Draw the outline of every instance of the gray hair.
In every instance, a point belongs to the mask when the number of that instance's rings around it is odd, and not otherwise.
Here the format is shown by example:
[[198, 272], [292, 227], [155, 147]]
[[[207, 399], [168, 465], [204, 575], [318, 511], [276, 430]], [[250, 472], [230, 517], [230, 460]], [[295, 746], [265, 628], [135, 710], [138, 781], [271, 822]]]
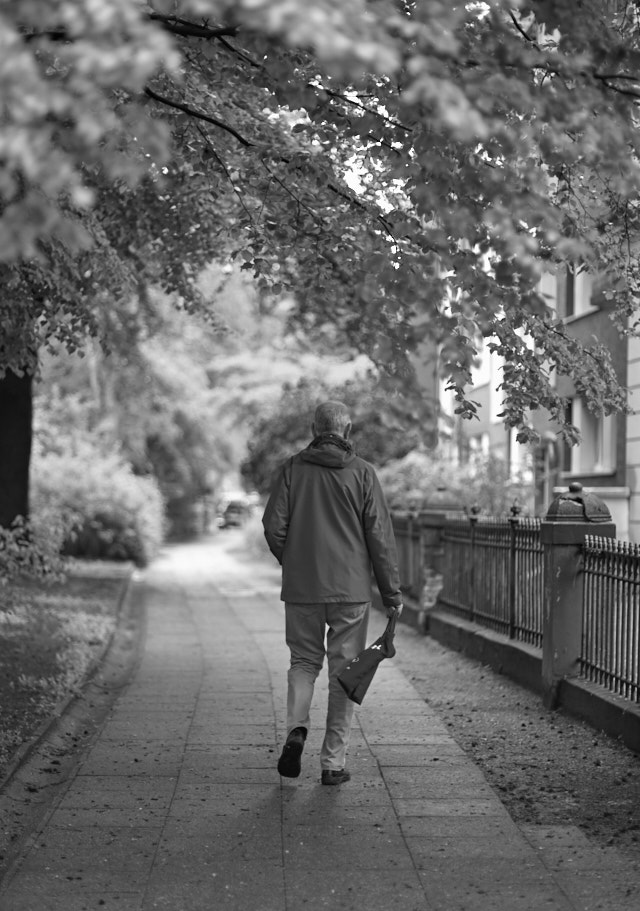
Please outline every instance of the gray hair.
[[314, 418], [315, 430], [317, 434], [331, 432], [343, 435], [345, 430], [350, 423], [349, 413], [346, 405], [341, 402], [335, 401], [329, 401], [320, 404], [316, 409]]

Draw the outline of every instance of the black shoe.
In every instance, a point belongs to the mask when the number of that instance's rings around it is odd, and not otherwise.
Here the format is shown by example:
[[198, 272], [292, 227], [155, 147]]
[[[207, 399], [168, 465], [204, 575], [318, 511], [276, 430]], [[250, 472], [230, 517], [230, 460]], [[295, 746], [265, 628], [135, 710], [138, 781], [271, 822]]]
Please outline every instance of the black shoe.
[[321, 774], [321, 781], [322, 785], [338, 785], [350, 780], [351, 776], [349, 772], [345, 769], [339, 770], [328, 770], [324, 769]]
[[292, 730], [288, 736], [278, 762], [277, 768], [280, 775], [284, 777], [294, 778], [299, 776], [301, 771], [301, 758], [306, 738], [306, 729], [299, 727]]

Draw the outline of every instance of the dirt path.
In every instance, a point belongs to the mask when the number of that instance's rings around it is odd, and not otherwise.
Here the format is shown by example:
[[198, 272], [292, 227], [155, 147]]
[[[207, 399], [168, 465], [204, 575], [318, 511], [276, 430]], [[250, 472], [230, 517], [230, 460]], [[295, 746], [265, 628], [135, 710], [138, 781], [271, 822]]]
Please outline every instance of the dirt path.
[[450, 727], [453, 736], [483, 770], [492, 786], [497, 789], [513, 818], [519, 822], [540, 825], [576, 825], [600, 845], [614, 845], [640, 859], [640, 757], [619, 743], [560, 712], [549, 712], [542, 705], [539, 697], [477, 662], [451, 651], [407, 627], [398, 630], [396, 661], [418, 691]]

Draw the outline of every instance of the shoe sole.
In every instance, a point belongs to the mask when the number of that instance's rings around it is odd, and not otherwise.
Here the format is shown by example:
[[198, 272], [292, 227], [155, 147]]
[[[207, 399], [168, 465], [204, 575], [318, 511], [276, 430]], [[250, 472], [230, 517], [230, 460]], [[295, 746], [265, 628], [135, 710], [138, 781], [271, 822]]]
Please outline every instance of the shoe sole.
[[321, 784], [325, 786], [337, 786], [350, 781], [351, 775], [327, 780], [321, 779]]
[[277, 766], [278, 771], [281, 776], [291, 778], [295, 778], [299, 776], [301, 771], [301, 755], [303, 751], [303, 745], [299, 743], [294, 742], [285, 744]]

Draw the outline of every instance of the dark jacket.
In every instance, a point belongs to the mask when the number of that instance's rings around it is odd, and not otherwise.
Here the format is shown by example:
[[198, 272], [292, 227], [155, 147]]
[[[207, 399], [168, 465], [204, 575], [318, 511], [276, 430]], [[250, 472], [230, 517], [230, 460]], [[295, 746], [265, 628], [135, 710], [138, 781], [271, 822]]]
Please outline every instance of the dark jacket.
[[265, 536], [272, 552], [283, 566], [281, 600], [295, 603], [362, 602], [371, 600], [371, 572], [372, 568], [385, 607], [402, 603], [399, 579], [395, 541], [389, 512], [374, 467], [356, 455], [350, 443], [338, 435], [322, 434], [306, 448], [288, 460], [278, 474], [263, 516]]

